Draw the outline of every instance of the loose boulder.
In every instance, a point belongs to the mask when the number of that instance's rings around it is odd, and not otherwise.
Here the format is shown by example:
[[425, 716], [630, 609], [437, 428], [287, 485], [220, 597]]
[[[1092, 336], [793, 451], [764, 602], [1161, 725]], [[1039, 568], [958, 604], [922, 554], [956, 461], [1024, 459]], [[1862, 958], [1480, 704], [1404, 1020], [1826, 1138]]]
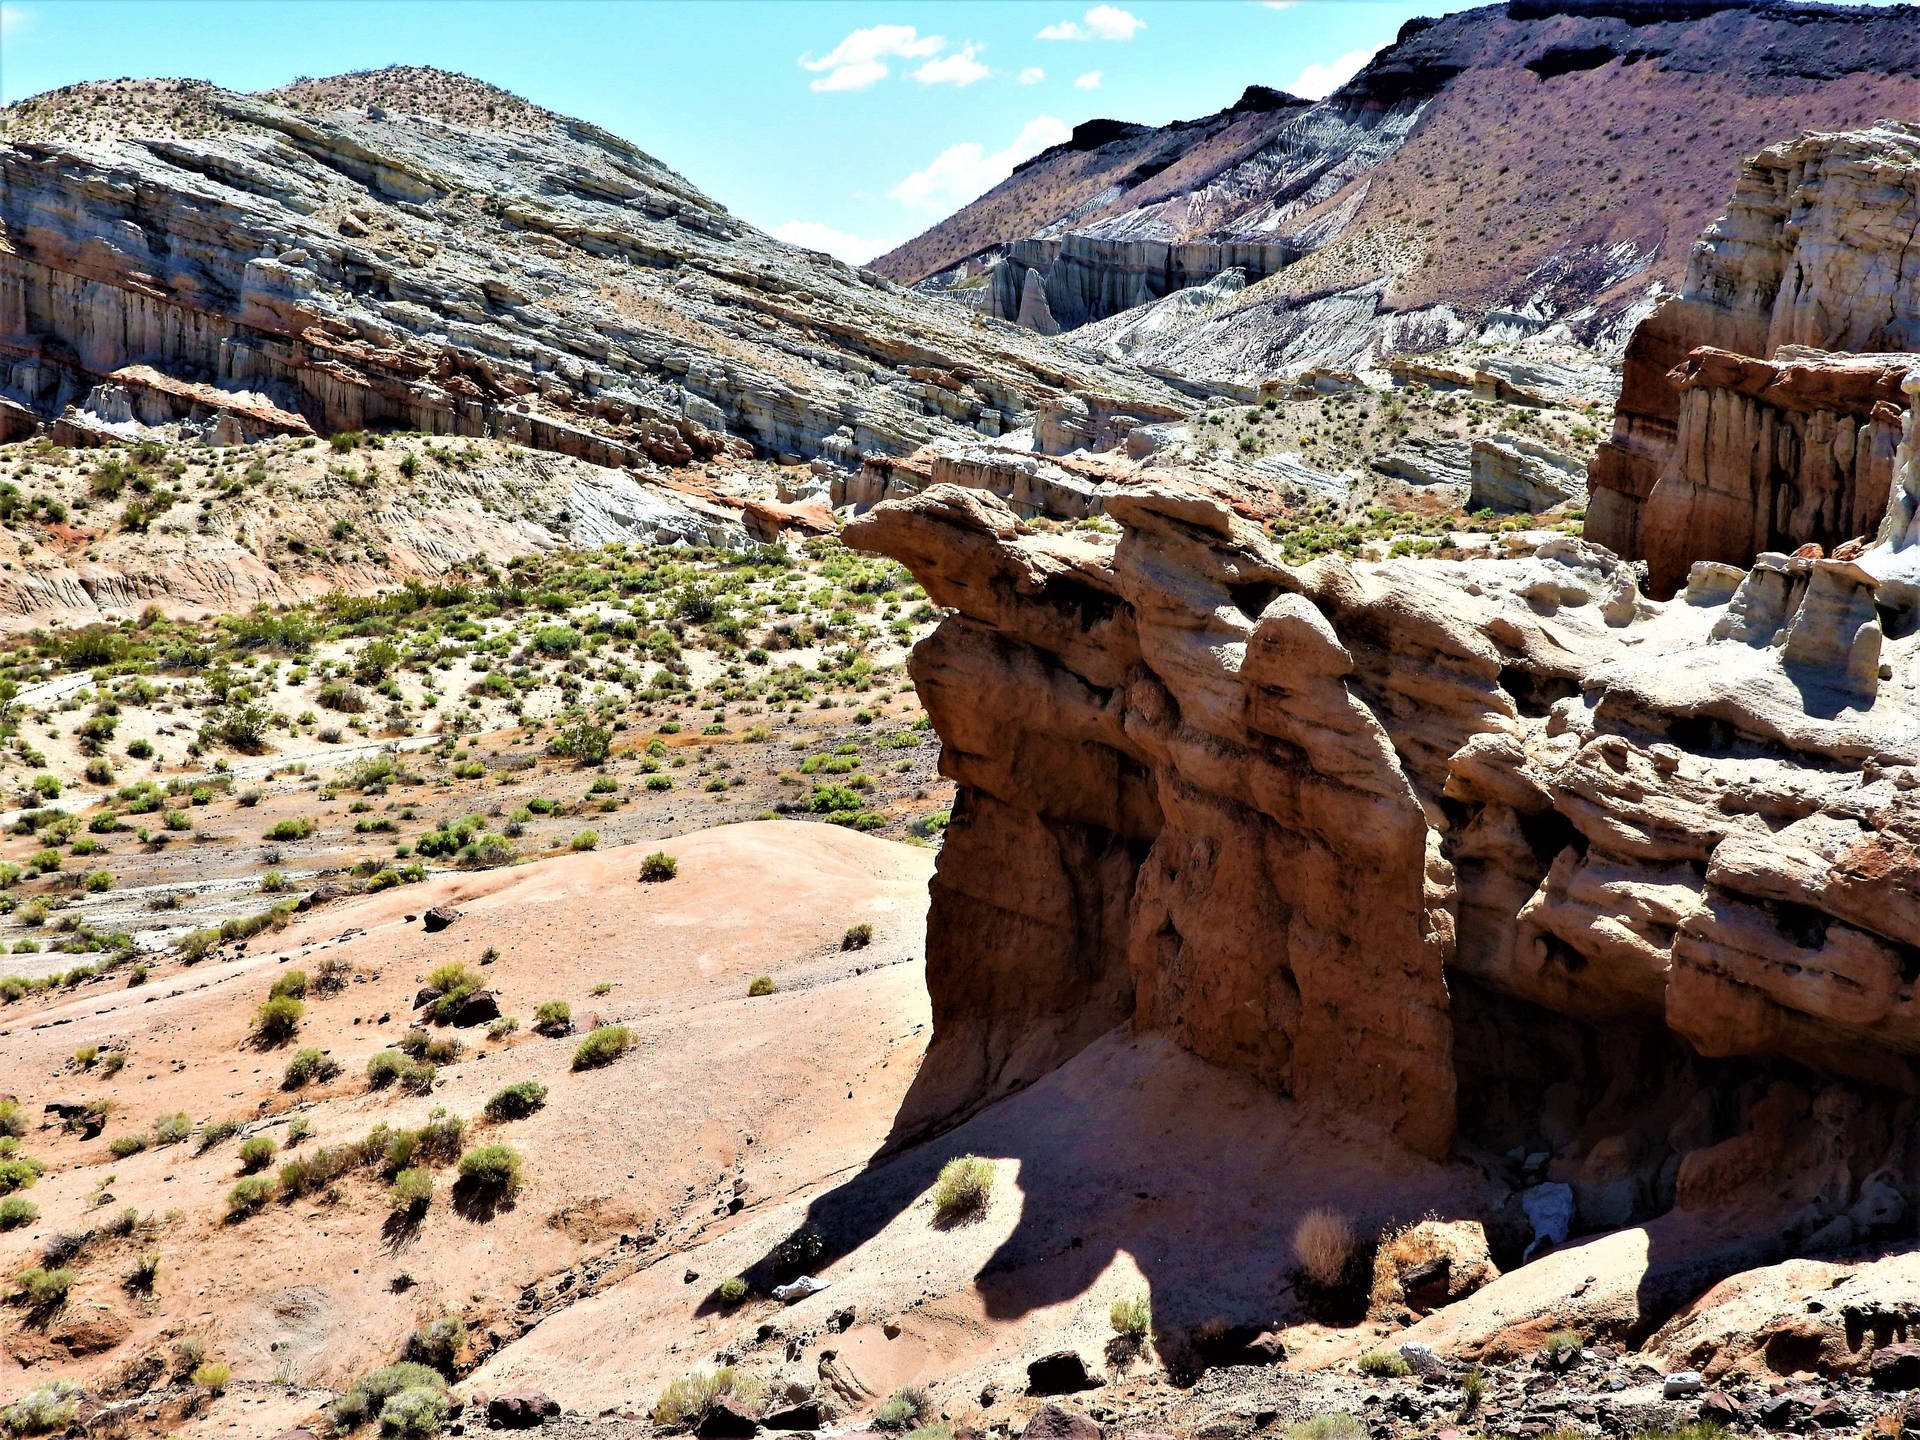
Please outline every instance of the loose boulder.
[[1105, 1383], [1103, 1377], [1089, 1371], [1082, 1357], [1075, 1351], [1063, 1350], [1039, 1358], [1028, 1365], [1029, 1393], [1035, 1395], [1059, 1395], [1097, 1388]]
[[423, 921], [424, 928], [427, 933], [436, 933], [444, 930], [461, 918], [462, 912], [454, 908], [443, 906], [436, 906], [424, 912]]
[[1101, 1428], [1084, 1414], [1053, 1405], [1048, 1405], [1041, 1408], [1028, 1423], [1024, 1433], [1024, 1440], [1101, 1440]]
[[1397, 1233], [1380, 1246], [1375, 1261], [1369, 1311], [1380, 1319], [1405, 1310], [1421, 1316], [1467, 1296], [1500, 1276], [1491, 1258], [1484, 1229], [1479, 1222], [1426, 1220]]
[[486, 1402], [485, 1412], [488, 1425], [506, 1429], [534, 1428], [560, 1413], [560, 1405], [540, 1391], [522, 1391], [493, 1397]]

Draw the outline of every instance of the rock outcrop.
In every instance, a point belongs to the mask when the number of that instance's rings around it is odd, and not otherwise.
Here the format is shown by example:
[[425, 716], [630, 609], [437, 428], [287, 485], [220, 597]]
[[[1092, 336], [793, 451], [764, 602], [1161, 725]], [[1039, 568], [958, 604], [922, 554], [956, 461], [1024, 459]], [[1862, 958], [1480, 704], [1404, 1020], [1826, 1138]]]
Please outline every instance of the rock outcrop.
[[1814, 134], [1764, 150], [1744, 168], [1726, 215], [1710, 227], [1693, 254], [1681, 292], [1642, 322], [1629, 345], [1614, 430], [1592, 467], [1587, 535], [1626, 557], [1647, 559], [1653, 593], [1672, 594], [1698, 559], [1746, 565], [1759, 550], [1835, 545], [1875, 532], [1883, 512], [1904, 408], [1901, 380], [1920, 353], [1920, 278], [1909, 257], [1920, 238], [1920, 128], [1891, 121], [1857, 133]]
[[1283, 563], [1267, 539], [1216, 500], [1163, 483], [1107, 496], [1120, 536], [1034, 534], [992, 493], [942, 484], [850, 523], [848, 542], [895, 556], [952, 615], [917, 649], [911, 666], [959, 790], [933, 889], [927, 956], [936, 1037], [902, 1125], [937, 1123], [1027, 1083], [1118, 1022], [1165, 1033], [1201, 1056], [1435, 1155], [1463, 1140], [1490, 1157], [1512, 1152], [1513, 1182], [1561, 1186], [1585, 1229], [1759, 1192], [1795, 1216], [1780, 1233], [1804, 1236], [1848, 1213], [1870, 1173], [1895, 1163], [1898, 1190], [1914, 1193], [1895, 1134], [1920, 1091], [1920, 909], [1920, 746], [1913, 637], [1882, 633], [1872, 572], [1856, 562], [1771, 556], [1751, 572], [1702, 565], [1689, 597], [1663, 605], [1639, 597], [1631, 568], [1598, 548], [1561, 538], [1515, 560]]
[[459, 77], [401, 68], [250, 97], [183, 80], [77, 86], [0, 110], [0, 393], [49, 419], [67, 414], [74, 438], [156, 413], [193, 420], [210, 439], [248, 438], [248, 430], [395, 428], [507, 438], [608, 466], [685, 463], [722, 454], [857, 462], [861, 452], [904, 453], [940, 434], [995, 434], [1025, 424], [1038, 405], [1085, 388], [1151, 408], [1181, 399], [1146, 377], [1116, 375], [1014, 327], [982, 327], [965, 311], [905, 292], [877, 275], [763, 236], [626, 141]]
[[1842, 130], [1912, 113], [1920, 74], [1920, 31], [1901, 10], [1792, 3], [1547, 3], [1491, 5], [1410, 23], [1343, 87], [1313, 104], [1257, 86], [1225, 111], [1157, 128], [1094, 121], [946, 220], [874, 263], [883, 275], [970, 301], [1020, 324], [1063, 328], [1089, 352], [1219, 382], [1247, 382], [1316, 365], [1363, 366], [1460, 342], [1576, 341], [1615, 356], [1650, 300], [1679, 286], [1692, 242], [1722, 206], [1745, 157], [1810, 122]]

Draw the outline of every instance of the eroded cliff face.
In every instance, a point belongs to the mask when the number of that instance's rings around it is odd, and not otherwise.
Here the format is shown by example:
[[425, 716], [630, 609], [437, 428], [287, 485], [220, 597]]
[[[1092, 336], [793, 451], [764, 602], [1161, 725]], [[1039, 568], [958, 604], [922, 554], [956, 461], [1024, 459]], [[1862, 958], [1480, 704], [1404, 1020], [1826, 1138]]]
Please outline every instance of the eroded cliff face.
[[905, 453], [939, 434], [995, 434], [1021, 424], [1039, 402], [1084, 388], [1149, 405], [1180, 399], [1148, 380], [1118, 376], [1008, 326], [997, 330], [822, 255], [797, 250], [751, 229], [650, 156], [617, 138], [459, 76], [402, 68], [247, 97], [185, 80], [79, 86], [0, 111], [0, 392], [18, 402], [3, 423], [71, 415], [75, 439], [110, 422], [95, 389], [141, 365], [178, 384], [202, 384], [282, 415], [271, 430], [389, 427], [511, 439], [607, 465], [682, 464], [726, 453], [857, 465], [863, 452]]
[[1798, 1208], [1796, 1235], [1842, 1219], [1872, 1171], [1908, 1163], [1893, 1140], [1920, 1087], [1920, 793], [1915, 640], [1882, 633], [1873, 575], [1852, 562], [1768, 556], [1751, 572], [1703, 564], [1685, 597], [1664, 605], [1639, 596], [1630, 566], [1571, 538], [1511, 560], [1282, 563], [1266, 538], [1216, 501], [1168, 482], [1109, 497], [1119, 537], [1031, 533], [995, 495], [945, 484], [879, 507], [847, 527], [848, 541], [901, 559], [950, 615], [916, 653], [912, 667], [960, 792], [933, 889], [927, 960], [937, 1033], [904, 1127], [935, 1125], [1028, 1082], [1124, 1020], [1317, 1107], [1385, 1127], [1422, 1152], [1537, 1153], [1528, 1178], [1567, 1182], [1589, 1226], [1759, 1194]]
[[1817, 543], [1826, 548], [1875, 532], [1884, 506], [1905, 403], [1898, 382], [1911, 360], [1854, 359], [1854, 353], [1920, 352], [1920, 178], [1920, 128], [1892, 121], [1858, 133], [1812, 135], [1767, 149], [1744, 167], [1727, 214], [1709, 228], [1691, 258], [1682, 291], [1642, 322], [1629, 344], [1613, 433], [1591, 468], [1587, 535], [1626, 557], [1647, 559], [1653, 593], [1672, 594], [1700, 558], [1744, 564], [1758, 551]]

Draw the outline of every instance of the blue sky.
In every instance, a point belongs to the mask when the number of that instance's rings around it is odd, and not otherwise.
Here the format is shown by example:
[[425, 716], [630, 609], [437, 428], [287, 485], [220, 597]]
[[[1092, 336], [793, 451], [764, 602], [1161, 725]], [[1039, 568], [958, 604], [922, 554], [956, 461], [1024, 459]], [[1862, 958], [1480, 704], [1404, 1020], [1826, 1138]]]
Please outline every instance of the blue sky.
[[430, 64], [467, 73], [630, 138], [752, 223], [792, 240], [860, 261], [904, 241], [1002, 179], [1016, 163], [1095, 115], [1158, 123], [1225, 107], [1251, 82], [1317, 95], [1334, 87], [1411, 16], [1462, 7], [1402, 0], [1159, 0], [962, 3], [810, 3], [806, 0], [595, 0], [7, 0], [0, 4], [0, 102], [79, 81], [124, 76], [193, 76], [248, 92], [294, 79], [398, 63]]

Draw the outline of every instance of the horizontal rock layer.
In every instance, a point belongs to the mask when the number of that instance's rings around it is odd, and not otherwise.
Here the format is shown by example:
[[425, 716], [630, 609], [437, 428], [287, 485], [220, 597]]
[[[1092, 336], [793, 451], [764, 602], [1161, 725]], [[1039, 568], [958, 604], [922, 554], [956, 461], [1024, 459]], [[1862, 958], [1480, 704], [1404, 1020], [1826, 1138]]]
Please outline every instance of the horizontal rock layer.
[[[408, 111], [412, 71], [364, 76], [365, 104], [318, 113], [185, 81], [77, 88], [0, 111], [0, 392], [50, 418], [84, 403], [101, 377], [137, 364], [175, 382], [251, 392], [323, 431], [385, 426], [468, 435], [499, 434], [610, 466], [647, 459], [672, 465], [725, 452], [795, 458], [905, 452], [940, 434], [996, 433], [1023, 424], [1038, 403], [1079, 390], [1149, 406], [1181, 399], [1146, 377], [1116, 375], [1012, 327], [991, 327], [829, 258], [783, 245], [743, 224], [646, 154], [592, 127], [513, 102], [498, 129]], [[112, 118], [107, 137], [67, 141], [101, 113]]]

